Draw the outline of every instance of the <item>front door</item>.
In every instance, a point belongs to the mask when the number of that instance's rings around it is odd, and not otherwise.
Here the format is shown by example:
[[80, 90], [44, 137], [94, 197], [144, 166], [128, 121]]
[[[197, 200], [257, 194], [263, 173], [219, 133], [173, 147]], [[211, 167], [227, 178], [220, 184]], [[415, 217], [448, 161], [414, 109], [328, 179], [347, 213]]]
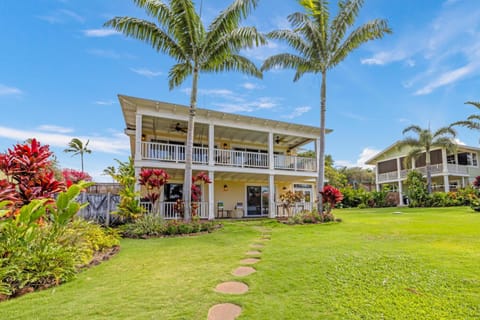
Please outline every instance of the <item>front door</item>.
[[247, 216], [264, 216], [268, 215], [269, 205], [269, 188], [265, 186], [247, 186]]

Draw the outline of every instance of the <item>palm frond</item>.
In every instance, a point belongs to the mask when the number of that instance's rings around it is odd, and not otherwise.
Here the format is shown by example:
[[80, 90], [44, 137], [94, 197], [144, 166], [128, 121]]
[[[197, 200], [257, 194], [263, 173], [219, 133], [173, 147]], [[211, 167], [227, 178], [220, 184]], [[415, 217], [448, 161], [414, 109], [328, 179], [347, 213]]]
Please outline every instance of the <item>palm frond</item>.
[[418, 139], [407, 137], [397, 142], [397, 149], [399, 150], [403, 148], [404, 147], [413, 147], [420, 148], [422, 145]]
[[305, 57], [309, 59], [314, 59], [318, 60], [320, 58], [325, 61], [328, 59], [328, 52], [326, 47], [327, 39], [327, 35], [322, 33], [321, 27], [308, 15], [304, 13], [297, 12], [292, 14], [288, 16], [288, 19], [294, 29], [294, 32], [296, 32], [304, 37], [306, 42], [309, 43], [310, 50], [304, 53]]
[[474, 106], [479, 109], [480, 109], [480, 102], [468, 101], [466, 102], [465, 103], [465, 104], [469, 104]]
[[354, 30], [345, 40], [334, 53], [329, 63], [328, 67], [331, 68], [335, 66], [339, 63], [344, 60], [347, 55], [362, 44], [372, 40], [378, 39], [382, 38], [385, 34], [388, 34], [392, 32], [388, 25], [386, 20], [376, 19], [371, 21], [370, 21]]
[[148, 16], [155, 18], [159, 22], [160, 26], [168, 27], [167, 28], [169, 31], [172, 26], [172, 22], [174, 21], [174, 17], [169, 7], [164, 2], [157, 0], [133, 0], [135, 4], [139, 7], [144, 9]]
[[480, 130], [480, 122], [471, 121], [465, 120], [467, 121], [458, 121], [451, 124], [451, 126], [461, 126], [466, 127], [470, 129], [473, 129]]
[[338, 2], [340, 10], [338, 14], [332, 21], [330, 28], [329, 47], [328, 46], [329, 51], [334, 52], [336, 51], [340, 43], [343, 39], [348, 28], [352, 26], [355, 20], [358, 15], [360, 9], [363, 5], [364, 1], [362, 0], [342, 0]]
[[432, 141], [432, 147], [446, 148], [444, 149], [446, 149], [448, 153], [452, 153], [456, 151], [456, 147], [457, 147], [456, 143], [449, 137], [440, 137]]
[[412, 125], [406, 128], [402, 131], [402, 134], [404, 134], [411, 131], [419, 135], [422, 133], [423, 129], [417, 125]]
[[235, 29], [231, 32], [226, 34], [210, 47], [203, 50], [204, 56], [201, 57], [202, 64], [210, 64], [211, 61], [232, 53], [236, 54], [243, 48], [251, 48], [260, 44], [264, 44], [266, 41], [265, 36], [260, 33], [253, 27], [244, 27]]
[[187, 62], [183, 62], [175, 64], [169, 71], [169, 76], [168, 74], [169, 82], [169, 89], [171, 90], [176, 87], [182, 84], [187, 77], [193, 73], [193, 67], [188, 60]]
[[173, 38], [155, 24], [146, 20], [128, 17], [116, 17], [104, 23], [104, 26], [110, 27], [124, 34], [125, 36], [144, 41], [152, 46], [155, 50], [167, 53], [177, 60], [187, 58], [181, 47], [177, 44]]
[[450, 126], [448, 127], [444, 127], [440, 128], [433, 133], [433, 138], [434, 138], [447, 135], [451, 136], [451, 138], [455, 138], [457, 134], [456, 130]]
[[246, 18], [251, 11], [256, 8], [258, 4], [258, 0], [236, 0], [228, 7], [223, 11], [212, 21], [207, 30], [208, 30], [206, 40], [204, 45], [204, 49], [211, 47], [215, 43], [225, 34], [229, 33], [239, 26], [239, 23], [242, 18]]
[[232, 71], [238, 71], [258, 78], [262, 78], [262, 72], [256, 67], [254, 63], [245, 57], [239, 55], [231, 54], [214, 62], [210, 65], [205, 65], [202, 71], [209, 72]]
[[270, 57], [265, 60], [261, 68], [262, 71], [280, 68], [297, 69], [298, 66], [308, 64], [309, 62], [308, 60], [300, 56], [288, 53], [278, 54]]
[[196, 11], [192, 0], [170, 0], [170, 9], [175, 19], [174, 26], [172, 32], [179, 45], [194, 60], [200, 53], [200, 45], [204, 40], [205, 32], [202, 21]]
[[268, 33], [266, 36], [271, 39], [284, 41], [290, 45], [294, 50], [298, 51], [298, 53], [304, 56], [311, 55], [308, 53], [311, 49], [310, 44], [305, 41], [299, 34], [291, 30], [278, 30]]

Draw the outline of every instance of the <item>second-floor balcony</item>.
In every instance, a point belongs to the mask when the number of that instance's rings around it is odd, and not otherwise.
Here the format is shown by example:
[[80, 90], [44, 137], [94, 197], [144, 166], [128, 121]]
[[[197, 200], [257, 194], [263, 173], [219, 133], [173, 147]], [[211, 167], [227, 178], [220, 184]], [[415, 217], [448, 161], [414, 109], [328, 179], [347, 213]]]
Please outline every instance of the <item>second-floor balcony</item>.
[[[436, 175], [444, 173], [451, 175], [468, 175], [468, 166], [462, 165], [451, 164], [447, 164], [446, 167], [442, 164], [434, 164], [430, 166], [430, 171], [432, 175]], [[396, 171], [389, 172], [378, 174], [378, 183], [384, 182], [398, 180], [398, 172]], [[405, 169], [400, 171], [400, 179], [402, 180], [406, 179], [408, 172], [412, 170], [416, 170], [420, 172], [426, 176], [427, 170], [426, 166], [420, 167], [413, 169]]]
[[[245, 168], [256, 168], [269, 169], [269, 153], [261, 152], [255, 152], [219, 149], [215, 148], [213, 151], [213, 158], [211, 162], [216, 166], [223, 166]], [[167, 162], [185, 163], [185, 145], [176, 145], [152, 142], [142, 142], [141, 156], [145, 160], [155, 160]], [[274, 154], [274, 169], [293, 171], [301, 171], [316, 172], [316, 159], [307, 157]], [[192, 161], [194, 164], [209, 165], [209, 148], [194, 146], [192, 153]]]

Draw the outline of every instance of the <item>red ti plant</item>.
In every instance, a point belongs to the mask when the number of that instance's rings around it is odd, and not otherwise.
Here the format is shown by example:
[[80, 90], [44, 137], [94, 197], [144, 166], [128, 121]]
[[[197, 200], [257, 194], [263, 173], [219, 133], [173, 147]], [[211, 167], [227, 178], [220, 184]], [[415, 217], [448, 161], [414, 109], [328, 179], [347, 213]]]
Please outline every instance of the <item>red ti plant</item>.
[[202, 194], [200, 185], [196, 184], [197, 183], [209, 184], [212, 182], [208, 176], [205, 172], [201, 172], [196, 175], [197, 176], [192, 177], [191, 195], [192, 207], [192, 217], [198, 216], [197, 215], [198, 203], [201, 199]]
[[53, 153], [49, 149], [48, 145], [42, 146], [36, 139], [32, 139], [29, 143], [21, 144], [17, 144], [5, 153], [0, 155], [0, 169], [7, 178], [0, 181], [1, 190], [0, 195], [0, 201], [7, 200], [12, 200], [14, 210], [28, 204], [35, 199], [52, 199], [54, 194], [65, 190], [64, 184], [56, 180], [52, 168], [52, 162], [51, 157]]
[[88, 173], [79, 171], [72, 169], [68, 169], [68, 168], [62, 170], [62, 174], [65, 180], [66, 186], [69, 187], [73, 184], [75, 184], [81, 181], [92, 181], [92, 178]]
[[153, 211], [154, 213], [158, 213], [159, 210], [157, 202], [160, 197], [160, 191], [163, 186], [167, 183], [170, 177], [165, 170], [159, 169], [147, 169], [143, 168], [140, 173], [139, 182], [140, 185], [145, 187], [147, 191], [147, 199], [151, 202]]
[[335, 206], [335, 205], [343, 200], [343, 194], [336, 188], [332, 186], [328, 185], [326, 185], [320, 193], [322, 194], [322, 198], [324, 206], [326, 210], [326, 212], [328, 215], [331, 211]]
[[477, 176], [473, 182], [473, 184], [476, 188], [480, 188], [480, 176]]

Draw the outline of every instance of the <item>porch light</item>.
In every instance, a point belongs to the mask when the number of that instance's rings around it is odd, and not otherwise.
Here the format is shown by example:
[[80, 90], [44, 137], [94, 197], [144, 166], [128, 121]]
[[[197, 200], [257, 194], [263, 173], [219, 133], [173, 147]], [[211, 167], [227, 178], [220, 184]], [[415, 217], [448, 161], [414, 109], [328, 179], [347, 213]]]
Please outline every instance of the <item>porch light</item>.
[[223, 189], [224, 191], [228, 191], [228, 185], [226, 184], [224, 184]]
[[146, 135], [144, 134], [142, 134], [141, 139], [143, 141], [147, 140], [146, 139]]

